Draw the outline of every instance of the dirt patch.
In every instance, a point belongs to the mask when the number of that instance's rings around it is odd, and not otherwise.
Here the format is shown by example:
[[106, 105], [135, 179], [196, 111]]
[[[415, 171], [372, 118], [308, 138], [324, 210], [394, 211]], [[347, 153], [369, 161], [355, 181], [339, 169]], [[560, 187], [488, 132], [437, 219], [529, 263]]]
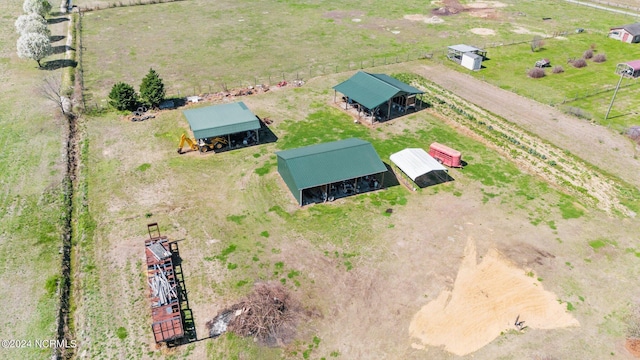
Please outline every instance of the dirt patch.
[[474, 28], [470, 30], [473, 33], [479, 35], [495, 35], [495, 31], [491, 29], [483, 28]]
[[404, 19], [415, 22], [423, 22], [428, 24], [432, 24], [443, 23], [444, 21], [443, 19], [437, 16], [430, 16], [419, 14], [411, 14], [409, 15], [404, 15]]
[[485, 1], [474, 2], [464, 5], [457, 0], [444, 0], [439, 3], [440, 6], [432, 10], [431, 13], [438, 16], [447, 16], [456, 15], [460, 13], [465, 12], [474, 17], [487, 18], [495, 18], [499, 17], [496, 8], [506, 7], [507, 5], [498, 1], [493, 1], [483, 2]]
[[496, 250], [491, 248], [480, 263], [476, 263], [476, 250], [474, 240], [468, 240], [462, 262], [452, 290], [442, 291], [437, 299], [424, 306], [412, 319], [409, 330], [411, 336], [417, 338], [424, 344], [435, 346], [444, 346], [445, 350], [461, 356], [474, 352], [489, 343], [503, 332], [509, 330], [524, 331], [528, 328], [547, 329], [575, 326], [579, 326], [578, 321], [566, 312], [564, 305], [558, 303], [556, 295], [543, 289], [540, 283], [522, 269], [518, 268]]
[[627, 339], [625, 343], [625, 347], [634, 357], [639, 358], [640, 358], [640, 339], [630, 338], [628, 339]]

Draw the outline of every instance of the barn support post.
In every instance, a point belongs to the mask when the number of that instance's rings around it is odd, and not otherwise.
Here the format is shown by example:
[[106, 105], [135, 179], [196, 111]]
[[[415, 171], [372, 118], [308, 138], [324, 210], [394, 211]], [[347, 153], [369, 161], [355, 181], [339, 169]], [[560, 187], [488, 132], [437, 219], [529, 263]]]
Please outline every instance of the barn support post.
[[229, 148], [231, 148], [231, 145], [230, 134], [227, 134], [227, 139]]
[[382, 178], [380, 183], [380, 187], [381, 189], [383, 188], [384, 180], [384, 173], [385, 175], [384, 171], [382, 174]]
[[338, 91], [334, 90], [334, 103], [338, 102], [337, 101], [337, 92]]
[[390, 117], [391, 105], [391, 99], [389, 99], [388, 102], [387, 121]]
[[257, 144], [260, 144], [259, 133], [259, 129], [256, 129], [255, 132], [256, 132], [256, 136]]

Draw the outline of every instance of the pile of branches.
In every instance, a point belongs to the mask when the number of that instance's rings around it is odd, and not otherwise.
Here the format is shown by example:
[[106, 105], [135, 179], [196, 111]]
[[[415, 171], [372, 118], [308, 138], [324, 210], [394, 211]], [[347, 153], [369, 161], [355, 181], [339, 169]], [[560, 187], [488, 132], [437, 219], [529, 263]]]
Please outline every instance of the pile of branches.
[[296, 327], [302, 311], [299, 301], [282, 285], [276, 282], [264, 282], [255, 284], [253, 291], [242, 301], [223, 311], [207, 324], [211, 333], [214, 324], [219, 321], [218, 317], [223, 316], [228, 318], [227, 330], [244, 337], [254, 337], [260, 344], [268, 346], [281, 346], [290, 342], [295, 336]]
[[627, 136], [633, 140], [637, 143], [640, 144], [640, 126], [631, 126], [627, 131]]

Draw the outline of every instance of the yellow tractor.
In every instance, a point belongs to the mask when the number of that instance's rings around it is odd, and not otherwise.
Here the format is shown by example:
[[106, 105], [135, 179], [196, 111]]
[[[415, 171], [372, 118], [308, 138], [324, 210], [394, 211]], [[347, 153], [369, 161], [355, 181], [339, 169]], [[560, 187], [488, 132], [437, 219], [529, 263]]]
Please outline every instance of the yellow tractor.
[[195, 140], [190, 138], [183, 134], [180, 139], [179, 144], [177, 151], [180, 154], [182, 154], [184, 145], [187, 144], [192, 151], [206, 152], [210, 150], [218, 150], [222, 148], [226, 145], [228, 145], [228, 141], [224, 138], [220, 137], [200, 139], [196, 142]]

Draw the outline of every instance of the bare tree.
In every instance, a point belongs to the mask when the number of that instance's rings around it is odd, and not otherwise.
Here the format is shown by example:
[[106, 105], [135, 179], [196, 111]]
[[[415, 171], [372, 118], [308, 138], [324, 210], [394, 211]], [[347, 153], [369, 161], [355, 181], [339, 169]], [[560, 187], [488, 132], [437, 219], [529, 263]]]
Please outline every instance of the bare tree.
[[62, 87], [60, 78], [55, 76], [49, 76], [44, 78], [42, 83], [39, 87], [39, 94], [46, 99], [50, 100], [56, 104], [60, 109], [63, 115], [67, 116], [71, 116], [71, 102], [69, 98], [65, 96]]
[[534, 52], [538, 49], [542, 48], [544, 45], [544, 43], [543, 38], [536, 34], [531, 42], [531, 51]]

